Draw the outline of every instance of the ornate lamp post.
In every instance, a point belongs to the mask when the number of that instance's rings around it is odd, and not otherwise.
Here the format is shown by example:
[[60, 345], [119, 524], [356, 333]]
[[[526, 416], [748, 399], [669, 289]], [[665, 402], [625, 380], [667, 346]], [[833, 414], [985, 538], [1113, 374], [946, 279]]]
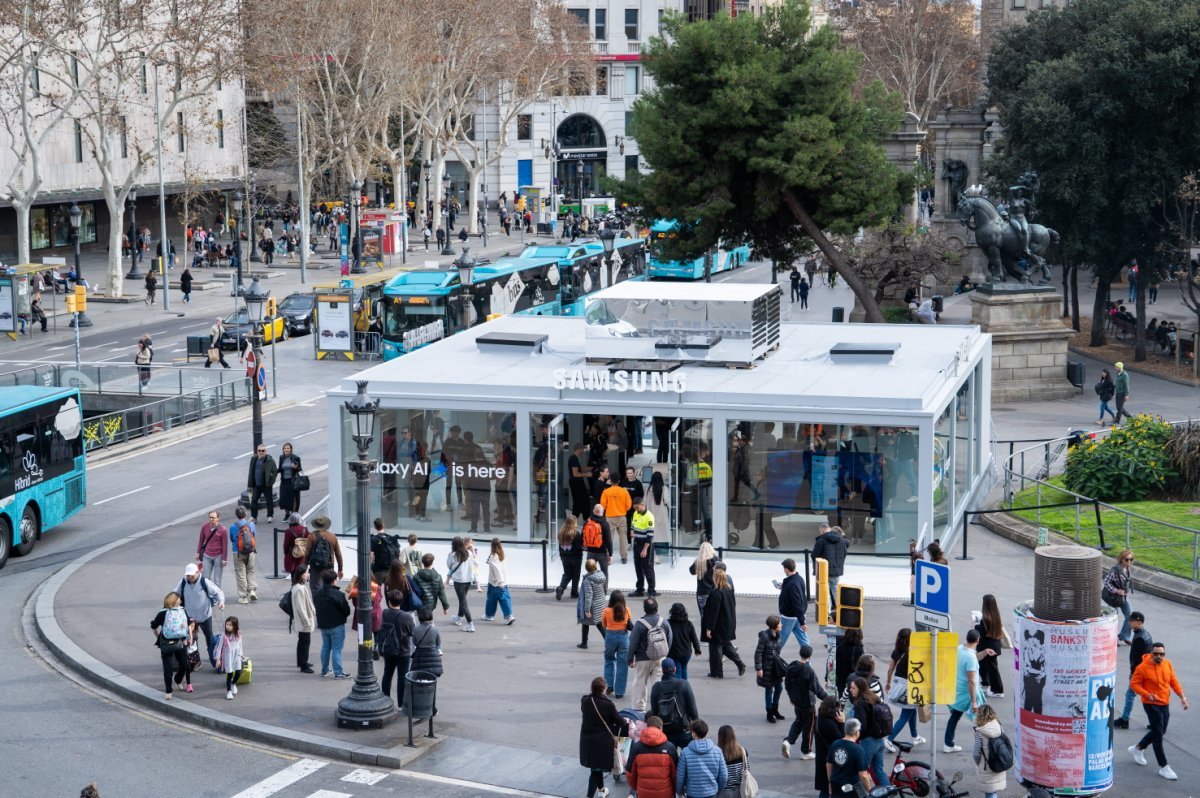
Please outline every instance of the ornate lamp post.
[[444, 245], [441, 255], [454, 255], [451, 244], [450, 225], [449, 223], [451, 179], [447, 171], [443, 177], [443, 196], [445, 205], [444, 216], [445, 223], [443, 229], [445, 230]]
[[[234, 219], [234, 235], [233, 250], [236, 257], [236, 281], [235, 294], [241, 292], [243, 280], [243, 259], [244, 255], [241, 243], [241, 223], [240, 219], [244, 201], [244, 196], [240, 190], [234, 193], [233, 197]], [[252, 243], [248, 239], [246, 244]]]
[[368, 381], [357, 381], [357, 394], [344, 405], [352, 420], [353, 438], [357, 447], [357, 459], [347, 462], [356, 479], [356, 513], [358, 556], [358, 592], [356, 609], [362, 640], [358, 648], [358, 670], [350, 693], [337, 704], [336, 717], [339, 728], [380, 728], [396, 719], [396, 707], [390, 697], [383, 694], [375, 675], [373, 660], [373, 637], [371, 619], [370, 553], [367, 488], [375, 461], [369, 458], [369, 447], [373, 439], [378, 400], [371, 400], [366, 393]]
[[125, 275], [125, 279], [134, 280], [142, 279], [143, 277], [138, 268], [138, 240], [136, 220], [136, 202], [137, 194], [135, 188], [130, 188], [128, 195], [131, 218], [129, 239], [131, 247], [131, 270]]
[[611, 228], [607, 226], [597, 234], [603, 247], [605, 262], [605, 268], [609, 274], [607, 281], [609, 285], [613, 284], [612, 265], [612, 257], [614, 249], [616, 234]]
[[350, 272], [355, 275], [365, 273], [366, 269], [362, 262], [361, 253], [361, 244], [359, 224], [359, 213], [361, 202], [361, 196], [362, 184], [356, 179], [351, 186], [352, 195], [350, 199], [351, 221], [351, 257], [352, 261]]
[[[81, 270], [80, 245], [82, 212], [77, 203], [73, 202], [68, 214], [74, 248], [74, 269], [77, 285], [83, 283], [83, 276]], [[85, 312], [75, 313], [69, 324], [70, 327], [89, 327], [93, 326], [92, 320], [86, 316]]]
[[251, 375], [252, 423], [253, 452], [263, 441], [262, 414], [262, 393], [265, 388], [259, 389], [258, 376], [262, 362], [262, 352], [261, 347], [263, 339], [262, 322], [265, 306], [270, 295], [268, 290], [262, 288], [256, 275], [249, 287], [243, 293], [250, 329], [246, 336], [252, 344], [253, 370]]
[[469, 256], [469, 247], [464, 246], [461, 255], [453, 262], [453, 266], [457, 269], [460, 281], [463, 305], [463, 328], [469, 328], [472, 324], [471, 314], [474, 308], [472, 283], [473, 277], [473, 271], [477, 264], [476, 258]]
[[583, 188], [584, 174], [585, 167], [582, 161], [576, 161], [577, 187], [577, 194], [580, 205], [579, 215], [583, 217], [583, 196], [584, 192]]

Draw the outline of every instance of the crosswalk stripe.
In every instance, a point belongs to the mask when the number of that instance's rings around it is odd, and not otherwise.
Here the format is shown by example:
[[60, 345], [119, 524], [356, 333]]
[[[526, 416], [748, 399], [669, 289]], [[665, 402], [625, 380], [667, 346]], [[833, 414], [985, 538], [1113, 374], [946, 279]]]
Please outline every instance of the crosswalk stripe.
[[307, 758], [298, 761], [286, 768], [266, 778], [237, 794], [231, 798], [269, 798], [289, 786], [325, 767], [329, 763]]
[[341, 778], [341, 780], [346, 782], [370, 785], [376, 784], [386, 778], [387, 774], [382, 772], [359, 768], [352, 771]]

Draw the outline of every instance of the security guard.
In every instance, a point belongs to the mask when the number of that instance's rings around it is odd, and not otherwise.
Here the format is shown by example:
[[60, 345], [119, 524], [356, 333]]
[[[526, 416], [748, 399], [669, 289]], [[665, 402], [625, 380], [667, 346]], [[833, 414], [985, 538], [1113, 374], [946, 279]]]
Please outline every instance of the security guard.
[[647, 586], [650, 596], [657, 596], [654, 566], [654, 550], [653, 541], [655, 521], [654, 515], [646, 509], [644, 499], [640, 497], [635, 501], [631, 519], [632, 539], [636, 580], [635, 590], [630, 597], [644, 596], [643, 585]]

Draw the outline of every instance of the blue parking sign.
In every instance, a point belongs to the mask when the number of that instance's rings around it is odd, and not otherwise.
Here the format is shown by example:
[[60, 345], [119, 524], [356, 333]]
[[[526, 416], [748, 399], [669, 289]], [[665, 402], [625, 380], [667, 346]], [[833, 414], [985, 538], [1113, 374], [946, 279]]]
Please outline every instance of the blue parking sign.
[[915, 606], [920, 609], [945, 615], [950, 614], [950, 589], [949, 566], [918, 559], [916, 563], [915, 578]]

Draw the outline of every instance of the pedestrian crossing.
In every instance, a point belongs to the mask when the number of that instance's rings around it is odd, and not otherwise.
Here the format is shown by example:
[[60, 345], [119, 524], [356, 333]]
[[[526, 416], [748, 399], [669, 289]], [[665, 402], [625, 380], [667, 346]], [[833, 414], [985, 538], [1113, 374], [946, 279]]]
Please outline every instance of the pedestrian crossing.
[[234, 794], [229, 798], [379, 798], [386, 796], [420, 794], [425, 798], [475, 798], [488, 795], [519, 796], [523, 798], [540, 798], [544, 794], [412, 771], [360, 767], [304, 757]]

